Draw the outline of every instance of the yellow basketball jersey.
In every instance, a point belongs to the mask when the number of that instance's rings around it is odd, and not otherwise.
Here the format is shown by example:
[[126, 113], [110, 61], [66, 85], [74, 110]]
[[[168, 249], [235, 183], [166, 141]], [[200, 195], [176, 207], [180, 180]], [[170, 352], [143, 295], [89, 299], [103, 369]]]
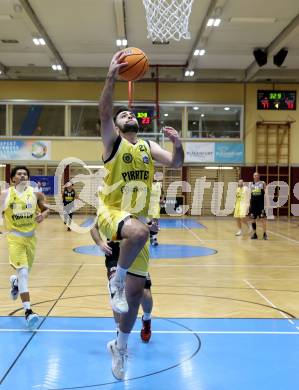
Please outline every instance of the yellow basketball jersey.
[[37, 200], [33, 187], [28, 187], [21, 195], [16, 191], [15, 187], [10, 187], [7, 197], [6, 207], [4, 211], [4, 215], [6, 227], [9, 231], [14, 230], [25, 233], [35, 230], [37, 223], [36, 224], [37, 206]]
[[124, 138], [120, 137], [116, 141], [112, 154], [109, 159], [104, 162], [104, 166], [109, 172], [104, 179], [104, 184], [101, 198], [106, 206], [126, 211], [138, 216], [147, 216], [154, 173], [154, 165], [149, 144], [142, 139], [138, 139], [136, 143], [132, 144]]
[[236, 195], [236, 199], [240, 201], [243, 201], [245, 198], [246, 193], [245, 192], [245, 188], [243, 187], [238, 187], [237, 190]]
[[152, 187], [152, 197], [153, 197], [159, 201], [160, 201], [160, 199], [162, 191], [162, 183], [157, 181], [155, 182], [153, 182]]

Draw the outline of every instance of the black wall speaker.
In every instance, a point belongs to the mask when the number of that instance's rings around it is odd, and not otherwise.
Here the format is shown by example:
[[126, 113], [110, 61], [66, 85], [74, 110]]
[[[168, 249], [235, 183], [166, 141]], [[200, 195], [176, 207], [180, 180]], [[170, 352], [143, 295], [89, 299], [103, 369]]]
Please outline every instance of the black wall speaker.
[[273, 56], [273, 62], [276, 66], [280, 67], [283, 63], [288, 53], [288, 50], [286, 48], [282, 48], [282, 49], [278, 51], [278, 53]]
[[267, 54], [265, 50], [261, 49], [255, 49], [253, 52], [254, 57], [257, 63], [260, 67], [265, 65], [267, 62]]

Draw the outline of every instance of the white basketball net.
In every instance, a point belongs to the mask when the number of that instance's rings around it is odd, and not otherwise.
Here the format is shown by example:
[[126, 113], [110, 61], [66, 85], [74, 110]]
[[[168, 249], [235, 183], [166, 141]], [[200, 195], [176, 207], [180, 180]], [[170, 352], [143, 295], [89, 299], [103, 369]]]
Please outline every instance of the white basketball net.
[[188, 22], [191, 11], [193, 0], [142, 0], [146, 11], [147, 26], [148, 32], [148, 37], [155, 41], [167, 42], [170, 38], [178, 41], [182, 38], [186, 39], [190, 39], [190, 33], [188, 30]]

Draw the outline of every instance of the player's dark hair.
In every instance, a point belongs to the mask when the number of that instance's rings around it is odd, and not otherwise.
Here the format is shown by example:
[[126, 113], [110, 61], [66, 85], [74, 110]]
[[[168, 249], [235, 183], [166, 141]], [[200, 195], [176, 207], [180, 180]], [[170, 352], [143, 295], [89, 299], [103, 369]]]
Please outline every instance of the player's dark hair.
[[30, 173], [28, 168], [25, 166], [19, 165], [15, 167], [11, 170], [10, 179], [12, 180], [15, 176], [18, 170], [25, 170], [27, 172], [28, 178], [30, 177]]
[[114, 123], [115, 123], [117, 116], [122, 112], [127, 111], [131, 112], [131, 110], [126, 106], [120, 106], [122, 107], [117, 107], [116, 111], [113, 117]]

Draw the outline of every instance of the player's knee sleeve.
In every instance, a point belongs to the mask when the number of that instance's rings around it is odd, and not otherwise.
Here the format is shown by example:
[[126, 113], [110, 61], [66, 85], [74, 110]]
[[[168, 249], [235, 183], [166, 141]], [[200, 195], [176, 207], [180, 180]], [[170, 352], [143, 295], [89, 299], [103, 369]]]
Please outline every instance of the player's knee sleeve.
[[20, 293], [24, 293], [28, 292], [28, 269], [27, 267], [23, 267], [17, 270], [18, 277], [18, 288]]

